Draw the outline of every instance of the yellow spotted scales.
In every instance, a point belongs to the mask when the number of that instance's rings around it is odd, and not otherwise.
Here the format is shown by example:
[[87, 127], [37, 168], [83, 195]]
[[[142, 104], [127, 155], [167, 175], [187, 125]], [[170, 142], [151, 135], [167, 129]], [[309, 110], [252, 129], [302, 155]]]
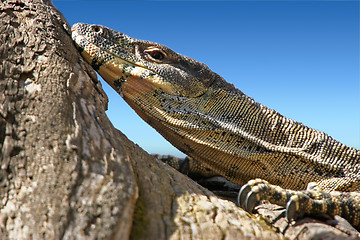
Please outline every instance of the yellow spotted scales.
[[[204, 64], [175, 52], [165, 46], [152, 42], [135, 39], [121, 33], [102, 26], [79, 23], [72, 26], [72, 36], [83, 57], [123, 98], [136, 112], [144, 120], [176, 147], [189, 156], [191, 161], [187, 163], [187, 172], [221, 175], [235, 183], [244, 185], [239, 195], [240, 205], [250, 212], [261, 198], [286, 207], [288, 219], [296, 218], [297, 213], [302, 212], [315, 216], [324, 214], [343, 216], [356, 228], [360, 230], [360, 150], [346, 146], [320, 131], [310, 128], [256, 102], [212, 71]], [[309, 182], [312, 187], [307, 189]]]

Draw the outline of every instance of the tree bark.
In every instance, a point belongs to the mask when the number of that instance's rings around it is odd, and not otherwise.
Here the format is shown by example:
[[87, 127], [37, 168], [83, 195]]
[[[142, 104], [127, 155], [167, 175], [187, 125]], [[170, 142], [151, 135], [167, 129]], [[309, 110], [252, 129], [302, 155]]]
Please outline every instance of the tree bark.
[[210, 192], [151, 156], [127, 139], [122, 133], [115, 129], [105, 114], [108, 100], [93, 70], [82, 59], [75, 48], [70, 36], [70, 27], [64, 18], [49, 1], [43, 0], [14, 1], [0, 2], [0, 187], [0, 239], [275, 239], [282, 237], [261, 220], [256, 219], [237, 207], [232, 202], [220, 199]]
[[132, 225], [132, 216], [137, 196], [137, 189], [132, 168], [118, 133], [106, 117], [105, 113], [107, 98], [93, 74], [85, 65], [79, 64], [79, 59], [69, 34], [69, 27], [59, 12], [47, 1], [6, 1], [1, 4], [0, 21], [1, 42], [0, 49], [1, 62], [0, 69], [0, 107], [1, 185], [0, 200], [2, 238], [14, 239], [71, 238], [106, 238], [110, 236], [128, 236]]

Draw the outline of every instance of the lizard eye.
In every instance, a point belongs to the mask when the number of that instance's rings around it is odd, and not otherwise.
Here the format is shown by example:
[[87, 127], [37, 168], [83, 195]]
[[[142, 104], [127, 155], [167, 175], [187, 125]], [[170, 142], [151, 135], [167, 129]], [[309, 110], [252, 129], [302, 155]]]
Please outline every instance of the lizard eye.
[[94, 32], [100, 32], [101, 30], [102, 29], [98, 26], [93, 26], [92, 29]]
[[157, 48], [150, 48], [144, 51], [147, 55], [150, 61], [151, 60], [157, 62], [164, 62], [162, 61], [166, 58], [166, 54], [161, 50]]

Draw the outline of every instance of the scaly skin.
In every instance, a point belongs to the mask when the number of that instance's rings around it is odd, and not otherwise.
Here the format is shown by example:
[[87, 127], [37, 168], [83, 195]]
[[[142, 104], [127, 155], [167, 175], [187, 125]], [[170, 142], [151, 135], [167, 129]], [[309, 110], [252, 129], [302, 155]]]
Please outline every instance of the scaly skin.
[[[243, 184], [254, 178], [266, 179], [270, 184], [259, 180], [248, 184], [241, 200], [243, 206], [256, 204], [262, 198], [281, 205], [288, 203], [289, 220], [294, 217], [293, 212], [304, 211], [309, 214], [318, 215], [325, 213], [332, 215], [340, 215], [348, 219], [355, 227], [360, 228], [360, 183], [360, 151], [344, 145], [322, 132], [313, 129], [287, 118], [272, 110], [256, 102], [212, 71], [207, 66], [192, 59], [181, 55], [160, 44], [134, 39], [126, 35], [102, 26], [78, 23], [72, 27], [72, 36], [85, 60], [102, 76], [105, 81], [115, 89], [143, 120], [147, 122], [177, 148], [192, 158], [202, 168], [223, 176], [234, 183]], [[288, 189], [285, 194], [274, 197], [278, 192], [273, 190], [280, 187]], [[317, 184], [316, 190], [304, 191], [308, 184], [313, 182]], [[258, 188], [258, 182], [267, 186]], [[340, 192], [353, 192], [350, 194]]]

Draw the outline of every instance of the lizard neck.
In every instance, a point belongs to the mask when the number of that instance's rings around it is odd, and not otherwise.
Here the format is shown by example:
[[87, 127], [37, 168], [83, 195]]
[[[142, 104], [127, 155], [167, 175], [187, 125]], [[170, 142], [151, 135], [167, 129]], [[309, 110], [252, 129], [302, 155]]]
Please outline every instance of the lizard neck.
[[[307, 127], [300, 123], [285, 117], [273, 110], [258, 103], [235, 88], [213, 86], [207, 92], [199, 97], [191, 98], [169, 95], [159, 89], [136, 95], [128, 96], [124, 93], [124, 98], [133, 109], [147, 122], [176, 147], [186, 154], [200, 161], [214, 171], [234, 182], [241, 184], [255, 177], [263, 178], [281, 186], [296, 189], [304, 189], [309, 182], [325, 179], [324, 172], [329, 172], [342, 175], [343, 166], [339, 165], [329, 169], [329, 162], [343, 163], [344, 166], [351, 161], [359, 161], [360, 154], [358, 150], [346, 146], [333, 139], [324, 133]], [[293, 164], [294, 161], [301, 162], [300, 168], [308, 169], [308, 176], [304, 178], [304, 172], [297, 169], [293, 169], [293, 181], [288, 178], [289, 171], [295, 167], [299, 168], [299, 164]], [[239, 168], [245, 168], [247, 171], [239, 171]], [[339, 151], [328, 151], [335, 148]]]

